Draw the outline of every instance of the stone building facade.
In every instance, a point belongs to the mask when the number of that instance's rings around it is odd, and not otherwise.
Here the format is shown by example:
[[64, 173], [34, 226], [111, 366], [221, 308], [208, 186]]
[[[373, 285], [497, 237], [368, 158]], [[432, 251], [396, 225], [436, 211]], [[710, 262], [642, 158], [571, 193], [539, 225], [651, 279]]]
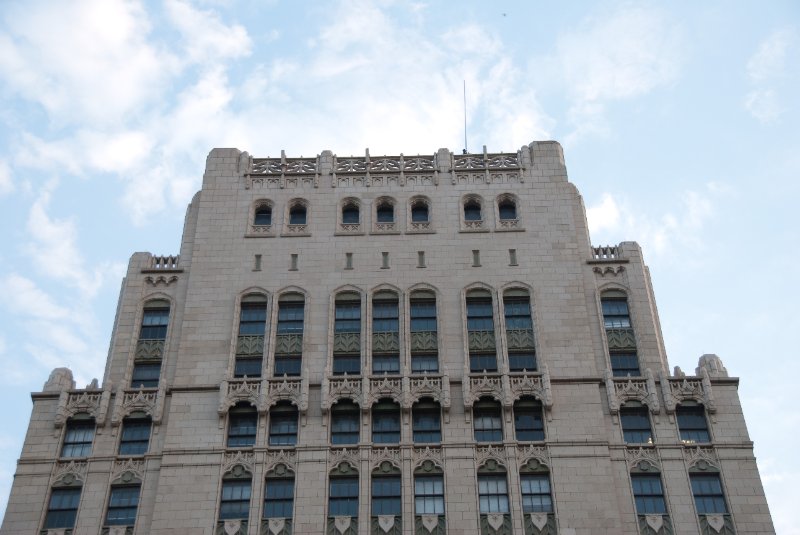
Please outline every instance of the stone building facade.
[[33, 393], [33, 410], [1, 534], [289, 535], [593, 534], [774, 534], [736, 386], [716, 355], [703, 355], [693, 375], [669, 369], [649, 274], [637, 243], [591, 247], [581, 196], [567, 178], [561, 145], [552, 141], [532, 143], [513, 153], [454, 154], [444, 148], [429, 156], [341, 158], [326, 150], [315, 158], [255, 158], [236, 149], [213, 149], [208, 157], [202, 187], [188, 207], [179, 256], [134, 253], [123, 282], [103, 381], [78, 390], [68, 369], [55, 369], [42, 392]]

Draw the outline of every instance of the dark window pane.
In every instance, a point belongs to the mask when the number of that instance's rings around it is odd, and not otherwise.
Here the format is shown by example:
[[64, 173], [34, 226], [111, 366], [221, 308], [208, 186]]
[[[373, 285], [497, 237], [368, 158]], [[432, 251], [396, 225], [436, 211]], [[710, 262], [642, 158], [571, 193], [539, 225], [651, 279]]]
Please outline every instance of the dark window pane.
[[553, 512], [553, 507], [550, 486], [549, 475], [543, 474], [537, 474], [535, 475], [521, 475], [521, 483], [523, 507], [524, 513], [537, 512], [542, 512], [549, 513]]
[[382, 402], [375, 405], [372, 411], [372, 441], [375, 443], [399, 443], [400, 439], [400, 410], [397, 404], [389, 402]]
[[505, 475], [490, 475], [478, 474], [479, 508], [481, 514], [498, 513], [509, 513], [509, 504], [506, 480]]
[[359, 223], [359, 208], [355, 206], [351, 205], [346, 205], [342, 210], [342, 224], [355, 224]]
[[512, 202], [507, 201], [500, 204], [499, 207], [499, 216], [501, 220], [511, 220], [517, 218], [516, 209], [516, 205]]
[[630, 328], [631, 326], [628, 307], [627, 300], [623, 298], [608, 298], [601, 299], [605, 328]]
[[254, 225], [271, 225], [271, 217], [272, 213], [271, 208], [267, 207], [261, 207], [256, 210], [254, 220]]
[[504, 306], [506, 329], [515, 330], [532, 329], [532, 323], [529, 298], [504, 298]]
[[132, 375], [131, 384], [131, 388], [156, 388], [159, 382], [161, 365], [160, 364], [142, 363], [135, 363]]
[[497, 360], [495, 354], [470, 354], [470, 366], [471, 372], [476, 373], [484, 371], [489, 372], [493, 372], [497, 371]]
[[235, 360], [234, 376], [238, 378], [246, 376], [252, 378], [261, 376], [262, 366], [262, 357], [249, 357], [237, 356]]
[[379, 374], [383, 373], [392, 374], [396, 374], [400, 372], [400, 368], [399, 355], [373, 355], [373, 374]]
[[228, 447], [247, 447], [252, 446], [255, 442], [257, 426], [257, 414], [255, 409], [248, 408], [246, 409], [237, 408], [232, 410], [229, 416], [228, 443]]
[[411, 354], [411, 363], [412, 373], [438, 373], [439, 369], [438, 364], [438, 357], [434, 354]]
[[376, 208], [376, 218], [377, 222], [382, 223], [390, 223], [394, 221], [394, 207], [389, 204], [382, 204]]
[[151, 429], [151, 421], [148, 417], [147, 419], [127, 419], [123, 420], [123, 424], [119, 448], [119, 455], [141, 455], [147, 452]]
[[514, 417], [516, 438], [520, 441], [541, 441], [545, 439], [542, 413], [542, 409], [540, 403], [518, 402], [514, 408]]
[[144, 310], [140, 335], [140, 339], [155, 339], [162, 340], [166, 338], [167, 329], [169, 318], [169, 308], [148, 308]]
[[636, 407], [634, 408], [624, 408], [620, 410], [620, 418], [625, 441], [629, 443], [653, 443], [653, 439], [647, 407]]
[[307, 215], [306, 208], [302, 206], [294, 206], [290, 211], [289, 224], [306, 224], [307, 220]]
[[467, 326], [469, 331], [494, 331], [492, 304], [490, 300], [478, 299], [467, 299]]
[[251, 480], [238, 480], [236, 481], [223, 481], [222, 491], [219, 516], [220, 520], [231, 519], [247, 519], [249, 515], [249, 507], [251, 491]]
[[294, 478], [268, 478], [266, 482], [263, 518], [292, 518], [293, 514], [293, 504], [294, 482]]
[[297, 334], [303, 332], [304, 310], [304, 303], [279, 303], [277, 334]]
[[95, 424], [94, 420], [82, 421], [69, 420], [67, 424], [63, 445], [61, 453], [61, 457], [88, 457], [91, 453], [92, 445], [95, 428]]
[[279, 409], [275, 408], [270, 413], [270, 421], [269, 444], [275, 446], [291, 446], [295, 445], [297, 441], [298, 419], [298, 412], [293, 408], [283, 408]]
[[359, 407], [351, 403], [333, 405], [332, 411], [331, 436], [331, 443], [335, 445], [346, 444], [357, 444], [359, 440], [360, 422]]
[[534, 353], [509, 353], [509, 368], [511, 372], [530, 371], [536, 371], [537, 367], [536, 358]]
[[333, 371], [334, 375], [343, 375], [341, 374], [358, 375], [361, 371], [361, 364], [359, 355], [333, 355]]
[[498, 403], [493, 403], [482, 402], [475, 407], [473, 420], [475, 440], [479, 442], [502, 442], [503, 438], [502, 425], [502, 412]]
[[247, 336], [257, 336], [264, 335], [266, 319], [266, 303], [243, 303], [241, 309], [239, 327], [239, 334]]
[[417, 476], [414, 483], [415, 503], [415, 514], [419, 515], [428, 514], [442, 515], [445, 513], [444, 502], [444, 496], [443, 477], [439, 475], [431, 476]]
[[360, 332], [360, 302], [341, 302], [335, 304], [335, 332], [341, 333], [348, 332]]
[[136, 486], [112, 487], [106, 518], [105, 525], [134, 525], [138, 506], [140, 487]]
[[465, 221], [478, 221], [482, 219], [481, 212], [481, 208], [479, 204], [475, 202], [467, 202], [464, 206], [464, 217]]
[[612, 372], [615, 377], [621, 377], [632, 376], [636, 377], [641, 376], [637, 355], [634, 353], [624, 353], [612, 352], [610, 356]]
[[45, 529], [58, 528], [74, 528], [81, 492], [81, 488], [59, 488], [52, 490], [44, 527]]
[[679, 406], [677, 409], [677, 420], [680, 432], [681, 440], [685, 443], [705, 443], [710, 442], [710, 436], [705, 415], [705, 409], [701, 406], [691, 407]]
[[632, 474], [631, 478], [637, 513], [641, 515], [652, 514], [666, 514], [666, 508], [660, 476], [654, 475]]
[[349, 516], [354, 517], [358, 516], [358, 477], [343, 477], [339, 478], [330, 478], [329, 507], [328, 516]]
[[301, 373], [302, 360], [300, 356], [284, 355], [275, 355], [275, 363], [274, 376], [280, 376], [284, 375], [291, 376], [299, 376]]
[[412, 206], [411, 213], [412, 222], [429, 222], [429, 213], [428, 206], [423, 203], [416, 203]]
[[727, 514], [728, 512], [722, 489], [720, 478], [717, 474], [690, 474], [691, 485], [696, 507], [698, 514]]
[[385, 515], [400, 515], [402, 507], [401, 504], [401, 480], [400, 476], [377, 476], [372, 478], [372, 516]]
[[440, 411], [438, 405], [432, 404], [414, 407], [412, 415], [413, 441], [416, 443], [436, 443], [441, 442], [441, 432]]

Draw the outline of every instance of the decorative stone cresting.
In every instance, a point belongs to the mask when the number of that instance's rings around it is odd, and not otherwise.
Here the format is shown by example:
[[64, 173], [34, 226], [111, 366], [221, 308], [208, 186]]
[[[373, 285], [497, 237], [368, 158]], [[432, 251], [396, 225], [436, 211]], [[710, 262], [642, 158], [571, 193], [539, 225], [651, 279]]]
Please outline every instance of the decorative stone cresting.
[[350, 399], [359, 405], [364, 405], [364, 398], [363, 393], [369, 389], [364, 383], [368, 383], [368, 378], [363, 378], [344, 375], [331, 377], [326, 376], [323, 378], [322, 387], [321, 404], [323, 411], [327, 411], [336, 403], [342, 399]]
[[487, 396], [491, 397], [497, 401], [503, 403], [508, 403], [507, 396], [504, 394], [503, 381], [501, 374], [491, 373], [469, 374], [463, 381], [462, 386], [465, 409], [470, 410], [475, 402], [481, 398]]
[[552, 398], [550, 378], [547, 366], [545, 365], [540, 373], [513, 373], [508, 376], [509, 385], [506, 391], [509, 393], [510, 398], [505, 401], [506, 406], [511, 407], [515, 401], [524, 396], [533, 396], [541, 402], [544, 408], [548, 410], [552, 408]]
[[709, 375], [705, 368], [700, 368], [700, 377], [686, 377], [685, 375], [677, 377], [670, 377], [662, 373], [660, 375], [660, 381], [664, 400], [665, 408], [668, 413], [674, 413], [678, 404], [691, 400], [701, 404], [711, 413], [716, 412], [716, 405], [713, 394]]
[[329, 469], [333, 469], [344, 463], [349, 464], [352, 468], [357, 469], [360, 465], [360, 454], [358, 448], [336, 448], [328, 450], [328, 457]]
[[487, 445], [489, 446], [479, 446], [475, 448], [475, 460], [476, 466], [480, 468], [488, 462], [492, 460], [498, 464], [503, 466], [507, 466], [507, 459], [505, 447], [501, 446]]
[[144, 474], [145, 464], [143, 460], [130, 458], [126, 459], [114, 460], [111, 471], [111, 481], [113, 482], [125, 474], [131, 474], [136, 478], [140, 480], [144, 479]]
[[149, 415], [155, 424], [160, 424], [162, 418], [166, 387], [162, 381], [157, 390], [149, 389], [118, 389], [115, 399], [111, 420], [112, 426], [118, 426], [126, 416], [135, 411], [140, 411]]
[[223, 380], [220, 385], [220, 400], [218, 410], [219, 415], [222, 419], [230, 408], [240, 402], [247, 402], [257, 408], [261, 408], [262, 402], [261, 398], [262, 386], [262, 380], [258, 379], [251, 379], [243, 378], [245, 379]]
[[415, 469], [423, 465], [426, 461], [432, 463], [439, 468], [443, 470], [444, 466], [441, 446], [437, 447], [425, 446], [424, 448], [416, 447], [412, 449], [412, 462], [414, 469]]
[[403, 386], [403, 379], [399, 377], [380, 376], [380, 377], [371, 377], [366, 385], [368, 389], [366, 393], [366, 402], [362, 407], [363, 410], [368, 410], [374, 403], [383, 398], [390, 398], [402, 406], [406, 404]]
[[373, 447], [370, 453], [370, 466], [373, 471], [382, 467], [384, 463], [388, 463], [392, 466], [398, 469], [402, 469], [402, 461], [400, 449], [395, 447], [394, 448], [386, 447], [381, 448]]
[[111, 381], [107, 381], [102, 391], [98, 390], [62, 391], [59, 397], [59, 402], [54, 421], [55, 428], [59, 428], [63, 426], [69, 418], [81, 413], [86, 413], [95, 419], [98, 429], [102, 427], [105, 423], [107, 413], [111, 395]]
[[281, 449], [279, 450], [268, 450], [266, 454], [265, 463], [265, 472], [269, 472], [275, 469], [279, 465], [284, 465], [288, 470], [295, 471], [297, 455], [295, 449]]
[[630, 447], [626, 449], [626, 458], [629, 470], [635, 470], [659, 472], [661, 469], [661, 464], [658, 453], [654, 447]]
[[704, 354], [699, 359], [696, 371], [696, 375], [700, 376], [702, 375], [701, 370], [705, 369], [710, 377], [728, 377], [728, 371], [724, 366], [721, 358], [714, 354]]
[[51, 481], [66, 485], [70, 485], [77, 481], [84, 482], [87, 474], [88, 464], [86, 461], [73, 461], [60, 461], [55, 463], [51, 477]]
[[609, 405], [611, 412], [615, 414], [619, 412], [620, 408], [625, 402], [635, 400], [647, 405], [652, 413], [656, 415], [660, 412], [660, 407], [654, 377], [649, 368], [645, 370], [645, 379], [629, 377], [614, 377], [611, 369], [606, 369], [605, 374], [605, 384], [608, 397]]
[[710, 468], [719, 469], [719, 462], [715, 451], [713, 447], [706, 447], [698, 446], [696, 447], [684, 447], [683, 451], [685, 461], [688, 467], [700, 470], [707, 470]]
[[248, 472], [253, 473], [255, 462], [255, 455], [253, 452], [245, 451], [236, 451], [223, 454], [222, 473], [225, 474], [233, 471], [236, 466], [240, 466]]
[[262, 397], [259, 401], [259, 408], [262, 412], [267, 410], [280, 401], [287, 400], [294, 404], [303, 417], [308, 409], [308, 397], [309, 393], [308, 374], [308, 369], [302, 378], [294, 378], [270, 379], [266, 381], [266, 388], [261, 388]]
[[425, 397], [430, 398], [439, 403], [442, 408], [446, 411], [450, 409], [450, 383], [448, 374], [439, 376], [431, 375], [404, 377], [403, 384], [405, 393], [404, 408], [410, 408], [421, 399]]
[[520, 467], [531, 464], [531, 461], [535, 461], [536, 464], [544, 466], [550, 466], [549, 453], [545, 446], [527, 445], [517, 445], [517, 459]]

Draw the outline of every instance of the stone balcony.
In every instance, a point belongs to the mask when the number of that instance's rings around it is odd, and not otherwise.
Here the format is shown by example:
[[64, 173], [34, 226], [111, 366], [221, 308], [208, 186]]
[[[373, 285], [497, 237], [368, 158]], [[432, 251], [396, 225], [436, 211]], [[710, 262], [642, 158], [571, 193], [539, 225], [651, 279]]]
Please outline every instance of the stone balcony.
[[450, 389], [449, 378], [446, 374], [420, 375], [415, 374], [411, 376], [389, 376], [385, 375], [371, 376], [327, 376], [323, 379], [322, 390], [322, 408], [325, 412], [341, 399], [351, 399], [365, 410], [369, 410], [374, 403], [383, 398], [389, 398], [396, 402], [404, 409], [409, 409], [418, 401], [423, 398], [430, 398], [439, 403], [446, 412], [450, 406]]

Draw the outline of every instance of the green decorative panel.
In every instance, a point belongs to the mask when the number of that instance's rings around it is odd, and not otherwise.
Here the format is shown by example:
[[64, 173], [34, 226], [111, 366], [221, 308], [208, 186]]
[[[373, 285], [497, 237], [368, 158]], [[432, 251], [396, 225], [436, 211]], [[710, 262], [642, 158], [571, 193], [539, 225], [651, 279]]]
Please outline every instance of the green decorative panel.
[[302, 354], [303, 334], [281, 334], [276, 336], [275, 349], [275, 354], [282, 355], [298, 355]]
[[264, 338], [263, 334], [258, 336], [239, 336], [237, 339], [236, 355], [255, 355], [259, 356], [263, 355], [264, 349]]
[[139, 340], [137, 343], [135, 357], [137, 360], [142, 359], [159, 359], [163, 358], [165, 340]]
[[326, 535], [358, 535], [358, 517], [328, 517], [326, 528]]
[[636, 350], [636, 343], [633, 330], [629, 328], [612, 328], [606, 329], [606, 333], [608, 344], [610, 350], [622, 349], [623, 350]]
[[469, 349], [472, 351], [491, 350], [495, 350], [496, 344], [495, 335], [493, 331], [468, 331], [468, 337]]
[[415, 535], [446, 535], [446, 520], [444, 515], [415, 515]]
[[640, 535], [671, 535], [674, 533], [670, 518], [668, 515], [639, 515], [638, 517], [639, 531]]
[[371, 535], [402, 535], [402, 523], [401, 516], [385, 515], [373, 516], [371, 520]]
[[373, 332], [372, 341], [372, 349], [374, 353], [395, 353], [399, 352], [399, 332]]
[[262, 519], [261, 524], [259, 535], [292, 535], [292, 518], [272, 518], [270, 519]]
[[480, 514], [480, 530], [481, 535], [512, 535], [513, 531], [511, 518], [510, 514], [491, 513], [489, 514]]
[[437, 335], [437, 331], [423, 331], [419, 332], [412, 332], [410, 340], [411, 350], [413, 352], [432, 352], [437, 351], [438, 347]]
[[360, 353], [360, 333], [334, 333], [334, 345], [333, 349], [334, 353]]
[[507, 330], [506, 333], [508, 348], [509, 350], [522, 349], [535, 349], [535, 342], [533, 330], [529, 329], [520, 329], [518, 330]]
[[523, 518], [525, 535], [556, 535], [557, 533], [555, 515], [551, 513], [525, 513]]
[[732, 519], [730, 515], [699, 515], [700, 531], [701, 535], [735, 535]]

